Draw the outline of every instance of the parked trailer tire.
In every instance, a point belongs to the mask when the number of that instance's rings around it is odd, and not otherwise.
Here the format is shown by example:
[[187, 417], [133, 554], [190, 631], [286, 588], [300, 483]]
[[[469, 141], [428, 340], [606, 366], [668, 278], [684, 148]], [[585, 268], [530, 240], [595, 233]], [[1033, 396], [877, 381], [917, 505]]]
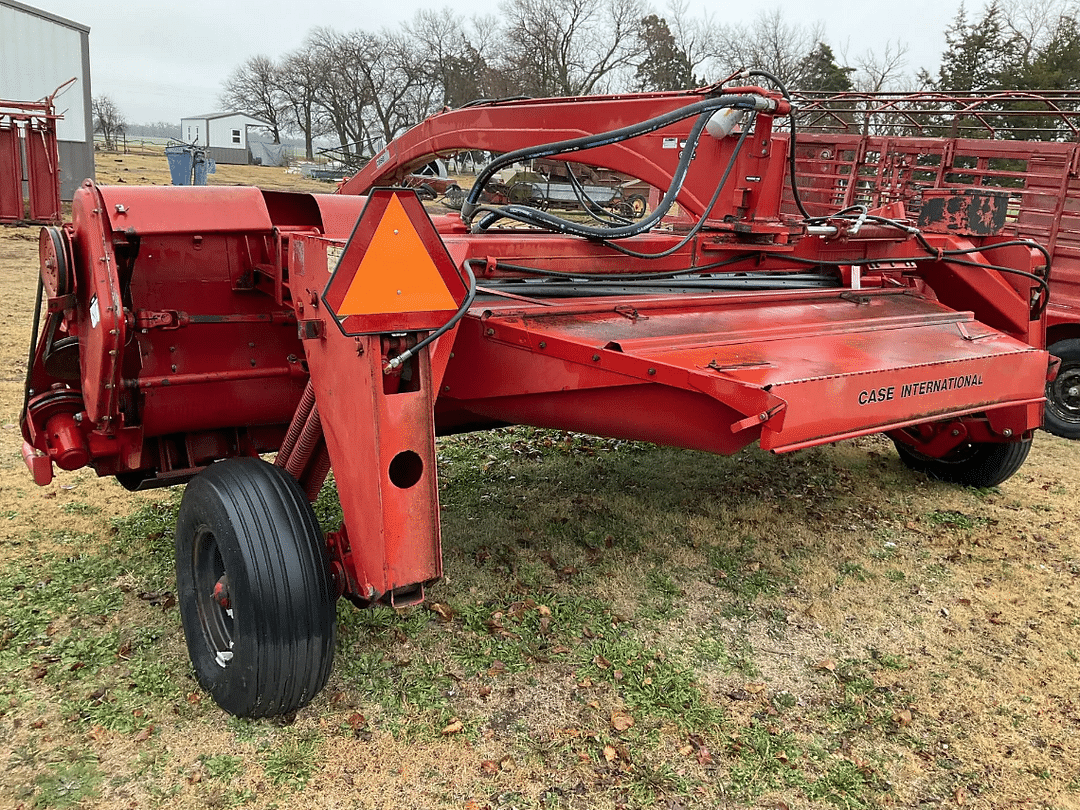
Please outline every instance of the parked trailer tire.
[[1044, 429], [1056, 435], [1070, 439], [1080, 439], [1080, 339], [1059, 340], [1047, 349], [1052, 354], [1062, 360], [1056, 379], [1046, 384], [1046, 393], [1047, 400], [1044, 417]]
[[436, 191], [430, 184], [422, 183], [414, 187], [414, 189], [419, 197], [423, 201], [434, 201], [438, 196]]
[[904, 464], [915, 471], [923, 472], [937, 479], [966, 486], [984, 488], [995, 486], [1010, 478], [1022, 465], [1027, 458], [1031, 445], [1031, 439], [1008, 443], [965, 443], [943, 458], [932, 458], [917, 452], [907, 445], [894, 439], [897, 451]]
[[335, 639], [336, 597], [331, 588], [326, 547], [312, 507], [293, 478], [279, 468], [255, 458], [234, 458], [211, 465], [188, 484], [179, 513], [176, 537], [177, 589], [187, 646], [200, 684], [227, 713], [243, 717], [268, 717], [287, 713], [307, 705], [324, 686], [332, 668]]

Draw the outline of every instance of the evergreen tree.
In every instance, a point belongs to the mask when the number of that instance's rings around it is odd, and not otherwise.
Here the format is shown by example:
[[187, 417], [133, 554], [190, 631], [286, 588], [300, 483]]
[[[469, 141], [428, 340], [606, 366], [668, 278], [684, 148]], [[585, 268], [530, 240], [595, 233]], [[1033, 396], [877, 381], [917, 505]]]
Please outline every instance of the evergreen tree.
[[1002, 14], [995, 0], [985, 8], [982, 18], [974, 23], [968, 23], [965, 8], [962, 3], [953, 22], [945, 32], [947, 48], [942, 57], [937, 86], [940, 90], [962, 92], [977, 92], [1000, 89], [1009, 49], [1007, 38], [1004, 32]]
[[687, 55], [677, 44], [665, 19], [654, 14], [642, 18], [638, 34], [643, 52], [643, 59], [635, 68], [635, 89], [639, 91], [660, 91], [690, 89], [702, 83], [695, 77]]
[[1080, 90], [1080, 23], [1071, 15], [1061, 15], [1048, 41], [1033, 54], [1030, 63], [1021, 65], [1008, 77], [1014, 79], [1010, 84], [1010, 89], [1031, 90]]
[[799, 77], [796, 84], [799, 89], [806, 91], [821, 91], [837, 93], [853, 91], [854, 87], [851, 78], [854, 68], [844, 67], [837, 64], [831, 46], [819, 41], [814, 49], [802, 59], [799, 68]]

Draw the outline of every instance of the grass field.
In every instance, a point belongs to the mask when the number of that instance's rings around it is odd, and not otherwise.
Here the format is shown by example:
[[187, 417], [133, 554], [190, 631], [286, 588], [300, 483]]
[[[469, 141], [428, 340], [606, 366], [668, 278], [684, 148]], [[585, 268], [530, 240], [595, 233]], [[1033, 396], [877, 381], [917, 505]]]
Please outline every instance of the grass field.
[[[728, 458], [521, 427], [439, 441], [445, 576], [419, 608], [359, 610], [340, 604], [337, 661], [327, 690], [293, 718], [249, 722], [226, 717], [197, 686], [185, 652], [174, 591], [172, 533], [180, 492], [133, 495], [87, 471], [62, 474], [47, 488], [34, 487], [22, 463], [17, 427], [37, 264], [36, 228], [0, 228], [0, 368], [0, 808], [584, 808], [1080, 808], [1080, 506], [1075, 482], [1080, 446], [1040, 432], [1025, 468], [998, 489], [974, 490], [942, 484], [905, 469], [886, 440], [867, 438], [781, 457], [750, 449]], [[98, 155], [100, 182], [165, 182], [164, 159], [150, 155]], [[304, 179], [275, 168], [221, 166], [212, 183], [246, 182], [282, 189]], [[332, 483], [316, 505], [325, 527], [334, 527], [339, 513]]]

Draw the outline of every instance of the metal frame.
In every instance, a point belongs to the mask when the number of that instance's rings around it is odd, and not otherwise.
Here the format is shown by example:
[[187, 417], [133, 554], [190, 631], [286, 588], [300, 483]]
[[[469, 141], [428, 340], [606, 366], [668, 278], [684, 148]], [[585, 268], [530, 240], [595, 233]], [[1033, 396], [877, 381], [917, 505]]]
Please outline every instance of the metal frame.
[[[53, 102], [55, 93], [42, 102], [31, 102], [0, 100], [0, 222], [31, 221], [45, 223], [58, 223], [61, 219], [59, 154], [56, 129], [57, 116]], [[26, 179], [27, 193], [23, 193], [24, 175]], [[28, 218], [26, 207], [27, 196], [29, 205]]]

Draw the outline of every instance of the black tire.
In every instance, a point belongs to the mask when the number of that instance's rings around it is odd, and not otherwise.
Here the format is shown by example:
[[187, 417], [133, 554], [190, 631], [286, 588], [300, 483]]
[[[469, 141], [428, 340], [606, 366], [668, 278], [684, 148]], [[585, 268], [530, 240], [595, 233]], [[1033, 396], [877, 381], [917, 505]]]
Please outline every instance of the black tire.
[[1070, 439], [1080, 438], [1080, 339], [1065, 339], [1052, 344], [1047, 351], [1061, 359], [1061, 364], [1055, 381], [1046, 383], [1046, 402], [1043, 427], [1053, 434]]
[[648, 206], [646, 196], [639, 194], [633, 194], [626, 201], [630, 208], [632, 217], [639, 220], [646, 212]]
[[434, 188], [430, 185], [426, 183], [422, 183], [414, 187], [414, 188], [421, 201], [432, 201], [436, 199], [438, 195]]
[[965, 443], [943, 458], [933, 458], [919, 453], [906, 444], [894, 439], [894, 444], [903, 463], [913, 470], [925, 473], [940, 480], [971, 487], [986, 488], [999, 485], [1017, 472], [1027, 458], [1031, 445], [1030, 439], [1007, 443]]
[[[332, 667], [335, 639], [336, 597], [331, 588], [326, 547], [312, 507], [294, 479], [281, 469], [256, 458], [235, 458], [211, 465], [188, 484], [179, 512], [176, 537], [177, 590], [187, 647], [200, 684], [227, 713], [242, 717], [264, 717], [285, 714], [305, 706], [324, 687]], [[214, 593], [218, 584], [224, 585], [224, 593]]]

